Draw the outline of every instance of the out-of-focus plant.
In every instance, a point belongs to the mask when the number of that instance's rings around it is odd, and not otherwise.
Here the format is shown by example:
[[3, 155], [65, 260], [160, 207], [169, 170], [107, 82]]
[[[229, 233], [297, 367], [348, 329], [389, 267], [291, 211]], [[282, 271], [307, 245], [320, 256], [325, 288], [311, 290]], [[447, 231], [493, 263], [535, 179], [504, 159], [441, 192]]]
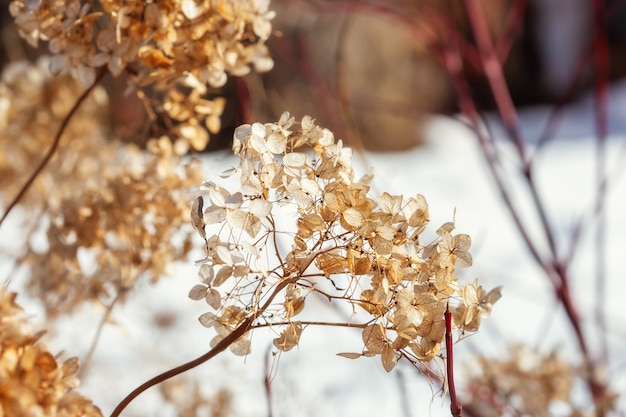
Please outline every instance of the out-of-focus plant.
[[15, 302], [17, 294], [9, 292], [4, 286], [0, 286], [0, 413], [4, 416], [31, 416], [102, 417], [101, 412], [92, 402], [74, 390], [80, 384], [75, 375], [79, 367], [77, 358], [70, 358], [60, 363], [58, 357], [52, 354], [40, 340], [42, 332], [34, 332], [22, 308]]
[[[27, 241], [27, 251], [20, 257], [31, 269], [29, 287], [46, 305], [50, 314], [69, 311], [83, 300], [106, 302], [131, 288], [138, 277], [145, 276], [154, 282], [161, 276], [172, 261], [184, 259], [190, 248], [187, 203], [190, 193], [185, 189], [201, 180], [202, 174], [197, 160], [182, 165], [169, 140], [164, 137], [150, 141], [146, 153], [135, 146], [106, 140], [106, 95], [99, 88], [90, 100], [85, 101], [65, 132], [69, 140], [61, 146], [60, 157], [54, 159], [33, 184], [37, 194], [27, 198], [28, 210], [37, 215], [27, 216], [28, 227], [44, 231], [48, 240], [44, 250], [37, 242]], [[2, 132], [0, 167], [2, 174], [2, 197], [9, 198], [15, 194], [16, 185], [23, 183], [24, 173], [40, 155], [40, 151], [49, 141], [50, 130], [77, 100], [77, 82], [66, 73], [53, 77], [39, 66], [16, 64], [7, 68], [1, 87], [9, 104]]]
[[95, 82], [97, 68], [106, 68], [113, 77], [125, 73], [133, 87], [145, 101], [148, 112], [156, 120], [157, 116], [166, 122], [168, 136], [182, 141], [179, 148], [183, 154], [187, 146], [199, 150], [204, 149], [209, 139], [207, 131], [215, 133], [220, 130], [220, 118], [224, 105], [223, 97], [211, 98], [207, 94], [216, 94], [225, 83], [228, 75], [241, 76], [249, 73], [251, 64], [258, 71], [267, 71], [274, 66], [264, 43], [270, 35], [273, 13], [268, 10], [269, 0], [254, 0], [197, 2], [193, 0], [177, 0], [152, 2], [113, 0], [100, 1], [80, 0], [65, 1], [53, 0], [29, 1], [17, 0], [10, 3], [9, 10], [22, 37], [35, 47], [41, 41], [46, 41], [51, 55], [49, 69], [55, 75], [68, 68], [87, 86]]

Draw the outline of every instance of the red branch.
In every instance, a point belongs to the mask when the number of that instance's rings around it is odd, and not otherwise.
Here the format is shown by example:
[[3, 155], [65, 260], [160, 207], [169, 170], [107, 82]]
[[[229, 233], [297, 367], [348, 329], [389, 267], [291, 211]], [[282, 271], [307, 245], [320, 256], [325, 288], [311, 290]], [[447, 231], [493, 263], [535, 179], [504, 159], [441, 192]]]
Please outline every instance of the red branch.
[[455, 386], [454, 379], [453, 343], [452, 336], [452, 315], [447, 305], [446, 310], [444, 315], [445, 319], [446, 329], [445, 337], [446, 343], [446, 358], [447, 380], [449, 393], [451, 401], [451, 413], [453, 417], [462, 417], [462, 407], [458, 402]]

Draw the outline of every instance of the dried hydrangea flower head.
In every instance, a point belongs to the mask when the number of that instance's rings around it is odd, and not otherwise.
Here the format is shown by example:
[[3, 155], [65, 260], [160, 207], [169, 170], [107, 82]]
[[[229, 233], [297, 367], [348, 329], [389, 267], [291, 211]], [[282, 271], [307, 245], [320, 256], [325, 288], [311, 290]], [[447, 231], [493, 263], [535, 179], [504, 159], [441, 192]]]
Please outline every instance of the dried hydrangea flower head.
[[[32, 169], [34, 161], [40, 161], [43, 156], [43, 150], [50, 147], [54, 132], [75, 103], [83, 89], [79, 82], [66, 73], [53, 77], [46, 68], [50, 59], [42, 58], [35, 63], [25, 61], [11, 62], [3, 68], [0, 83], [0, 113], [0, 189], [2, 194], [9, 198], [15, 195]], [[116, 162], [105, 157], [107, 153], [94, 148], [103, 144], [107, 133], [105, 127], [108, 122], [108, 103], [107, 96], [103, 88], [96, 88], [78, 109], [75, 120], [67, 125], [64, 136], [69, 139], [60, 146], [66, 161], [61, 161], [57, 158], [51, 162], [49, 169], [43, 172], [39, 181], [35, 183], [35, 189], [40, 193], [33, 193], [26, 196], [33, 205], [41, 201], [41, 194], [53, 194], [60, 188], [58, 184], [66, 184], [69, 189], [73, 189], [95, 175], [103, 164]], [[96, 159], [90, 164], [79, 164], [81, 154], [88, 155], [100, 155], [104, 160], [100, 164]]]
[[82, 417], [102, 417], [101, 412], [92, 402], [75, 391], [80, 381], [74, 376], [79, 367], [77, 358], [71, 358], [60, 364], [39, 340], [41, 333], [37, 334], [33, 333], [21, 307], [15, 302], [16, 294], [8, 292], [4, 286], [0, 286], [0, 412], [3, 416]]
[[[183, 259], [191, 248], [187, 201], [191, 192], [190, 187], [202, 180], [202, 171], [197, 160], [193, 160], [183, 166], [169, 139], [160, 137], [149, 142], [145, 152], [135, 146], [108, 140], [107, 114], [108, 104], [104, 90], [96, 89], [91, 97], [85, 101], [67, 127], [60, 148], [61, 158], [55, 158], [38, 177], [26, 202], [29, 214], [22, 230], [37, 230], [48, 238], [44, 249], [25, 237], [26, 253], [17, 254], [30, 268], [30, 277], [27, 288], [44, 302], [49, 314], [67, 312], [85, 300], [104, 302], [131, 288], [139, 277], [155, 281], [165, 273], [171, 262]], [[42, 60], [39, 64], [15, 63], [7, 67], [0, 82], [0, 89], [7, 101], [0, 126], [0, 197], [13, 198], [31, 168], [33, 161], [41, 160], [41, 151], [50, 145], [50, 130], [56, 128], [76, 101], [81, 89], [78, 81], [65, 73], [53, 77], [44, 67], [48, 61]], [[91, 260], [88, 264], [81, 260], [81, 254]]]
[[[206, 129], [215, 134], [220, 128], [219, 119], [223, 110], [223, 99], [208, 99], [207, 94], [226, 83], [228, 75], [241, 76], [250, 72], [252, 66], [256, 72], [268, 71], [274, 66], [265, 44], [271, 33], [273, 13], [269, 8], [269, 0], [216, 0], [201, 2], [193, 0], [144, 1], [106, 0], [98, 2], [87, 0], [13, 0], [8, 7], [20, 33], [31, 45], [36, 46], [40, 40], [48, 42], [48, 48], [52, 56], [49, 68], [55, 75], [67, 68], [71, 69], [85, 85], [90, 85], [96, 78], [96, 68], [105, 67], [114, 77], [126, 72], [135, 87], [144, 90], [149, 87], [153, 100], [147, 103], [152, 111], [176, 125], [176, 132], [195, 149], [204, 149], [208, 140]], [[194, 110], [190, 117], [181, 116], [181, 107]]]
[[[498, 288], [484, 298], [476, 282], [460, 286], [454, 269], [471, 265], [470, 236], [453, 233], [454, 223], [445, 223], [437, 230], [438, 238], [428, 244], [420, 241], [429, 219], [428, 207], [424, 196], [406, 197], [384, 193], [377, 199], [370, 196], [366, 179], [356, 180], [351, 161], [352, 152], [328, 130], [318, 126], [307, 115], [298, 123], [286, 112], [277, 123], [242, 125], [235, 131], [233, 148], [240, 159], [240, 165], [223, 173], [218, 183], [205, 181], [202, 195], [196, 199], [191, 212], [193, 224], [206, 242], [206, 258], [199, 261], [201, 282], [190, 290], [190, 298], [205, 301], [213, 309], [200, 317], [201, 324], [216, 329], [215, 345], [245, 322], [258, 326], [283, 327], [282, 333], [273, 341], [277, 350], [286, 351], [297, 345], [307, 322], [294, 319], [304, 310], [307, 297], [317, 292], [330, 301], [348, 303], [355, 313], [349, 327], [362, 327], [363, 351], [341, 354], [351, 358], [380, 355], [384, 368], [389, 372], [402, 356], [416, 365], [429, 361], [439, 354], [445, 331], [444, 314], [448, 306], [455, 315], [456, 328], [474, 332], [497, 298]], [[246, 354], [250, 348], [249, 336], [243, 335], [230, 348], [237, 354]]]

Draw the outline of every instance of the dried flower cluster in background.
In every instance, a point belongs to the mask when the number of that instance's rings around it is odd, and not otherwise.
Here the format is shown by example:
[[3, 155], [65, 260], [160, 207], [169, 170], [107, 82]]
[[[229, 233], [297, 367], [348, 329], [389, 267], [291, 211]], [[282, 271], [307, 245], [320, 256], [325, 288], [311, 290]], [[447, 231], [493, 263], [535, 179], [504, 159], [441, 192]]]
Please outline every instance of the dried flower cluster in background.
[[509, 358], [489, 358], [478, 356], [470, 368], [470, 379], [468, 383], [470, 398], [465, 404], [465, 408], [471, 409], [472, 415], [478, 415], [487, 417], [509, 415], [543, 416], [554, 415], [555, 407], [566, 408], [558, 415], [568, 415], [574, 417], [586, 415], [575, 404], [572, 388], [577, 377], [577, 370], [564, 360], [555, 352], [545, 355], [522, 346], [512, 346]]
[[159, 385], [159, 389], [166, 402], [172, 404], [177, 411], [177, 417], [195, 417], [199, 416], [222, 417], [227, 417], [233, 415], [232, 404], [232, 393], [225, 389], [221, 389], [212, 396], [208, 397], [201, 392], [200, 382], [181, 378], [175, 380], [169, 380]]
[[[7, 200], [15, 196], [37, 162], [43, 159], [44, 151], [51, 146], [55, 132], [84, 89], [81, 84], [67, 73], [51, 76], [47, 69], [48, 59], [42, 58], [36, 64], [23, 61], [11, 63], [4, 68], [0, 82], [0, 188], [3, 200]], [[108, 99], [103, 89], [97, 87], [89, 98], [82, 103], [73, 122], [64, 130], [66, 139], [61, 146], [62, 157], [53, 160], [48, 170], [43, 173], [34, 185], [36, 192], [26, 196], [31, 205], [42, 205], [41, 195], [49, 195], [50, 204], [57, 208], [60, 204], [52, 195], [63, 195], [64, 191], [76, 189], [95, 180], [103, 166], [116, 165], [115, 157], [99, 149], [104, 145], [108, 132]], [[90, 163], [79, 163], [83, 157], [91, 158]]]
[[269, 0], [253, 0], [197, 2], [193, 0], [179, 0], [150, 2], [138, 1], [43, 0], [35, 1], [16, 0], [11, 2], [9, 9], [22, 36], [33, 46], [37, 46], [39, 41], [46, 41], [52, 57], [49, 66], [52, 73], [57, 74], [66, 69], [71, 69], [86, 86], [92, 84], [96, 78], [96, 68], [105, 67], [115, 77], [125, 72], [133, 86], [145, 100], [147, 110], [154, 120], [161, 119], [166, 126], [169, 135], [185, 144], [177, 147], [183, 154], [189, 145], [198, 150], [204, 149], [209, 139], [208, 132], [217, 133], [220, 128], [220, 118], [224, 105], [224, 99], [214, 96], [225, 83], [228, 75], [241, 76], [247, 74], [252, 66], [259, 72], [267, 71], [274, 66], [264, 42], [270, 37], [273, 12], [268, 10]]
[[[66, 311], [84, 300], [103, 301], [131, 288], [137, 278], [144, 277], [154, 281], [163, 275], [171, 262], [184, 259], [191, 246], [189, 239], [188, 214], [189, 187], [201, 182], [202, 172], [198, 162], [193, 160], [183, 166], [175, 154], [170, 140], [164, 137], [150, 141], [146, 153], [131, 145], [107, 140], [107, 102], [103, 90], [97, 90], [92, 99], [85, 102], [65, 132], [66, 138], [60, 149], [61, 157], [54, 159], [49, 167], [38, 178], [28, 203], [27, 230], [41, 230], [47, 237], [45, 248], [30, 241], [26, 242], [28, 248], [21, 258], [32, 269], [28, 286], [37, 297], [44, 301], [50, 314]], [[8, 103], [4, 112], [1, 131], [0, 177], [3, 198], [12, 198], [35, 161], [41, 159], [41, 150], [49, 146], [50, 134], [77, 99], [80, 86], [67, 73], [52, 77], [42, 67], [19, 63], [7, 68], [0, 86]]]
[[43, 333], [33, 333], [21, 307], [15, 302], [16, 294], [8, 292], [4, 286], [0, 286], [0, 414], [4, 416], [79, 417], [98, 417], [103, 416], [100, 411], [92, 402], [75, 391], [79, 383], [75, 375], [79, 367], [78, 358], [71, 358], [61, 363], [39, 340]]
[[[482, 317], [488, 315], [492, 305], [499, 297], [499, 288], [487, 293], [475, 282], [463, 286], [457, 282], [455, 268], [471, 266], [470, 237], [464, 234], [453, 234], [454, 223], [446, 223], [437, 230], [438, 237], [433, 242], [422, 242], [421, 236], [430, 218], [424, 196], [406, 198], [385, 193], [378, 199], [370, 197], [367, 179], [355, 180], [351, 162], [352, 152], [328, 130], [318, 126], [306, 115], [298, 125], [286, 112], [277, 123], [243, 125], [235, 131], [234, 151], [241, 158], [239, 166], [223, 174], [224, 182], [234, 178], [232, 190], [210, 181], [204, 184], [204, 196], [197, 199], [192, 211], [194, 225], [206, 242], [206, 258], [199, 261], [202, 283], [191, 289], [190, 298], [205, 301], [215, 312], [207, 312], [200, 317], [200, 323], [217, 331], [213, 346], [247, 320], [253, 320], [256, 326], [283, 326], [282, 334], [273, 341], [277, 350], [288, 351], [297, 345], [306, 323], [294, 319], [304, 308], [307, 297], [316, 292], [331, 301], [344, 301], [352, 307], [355, 318], [345, 326], [361, 327], [364, 350], [360, 353], [341, 354], [351, 358], [380, 355], [385, 369], [390, 372], [402, 356], [416, 365], [429, 361], [439, 354], [445, 334], [444, 313], [448, 307], [454, 313], [456, 326], [462, 331], [477, 331]], [[249, 338], [244, 335], [230, 347], [237, 354], [247, 354], [250, 348]], [[368, 313], [360, 323], [358, 311]]]

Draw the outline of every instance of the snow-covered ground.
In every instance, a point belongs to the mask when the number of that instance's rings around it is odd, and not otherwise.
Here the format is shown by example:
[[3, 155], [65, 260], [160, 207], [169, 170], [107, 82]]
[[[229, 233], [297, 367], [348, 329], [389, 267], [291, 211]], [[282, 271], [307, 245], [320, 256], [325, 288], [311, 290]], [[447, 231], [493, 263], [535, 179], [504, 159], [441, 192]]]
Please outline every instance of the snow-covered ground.
[[[486, 289], [503, 284], [503, 295], [479, 333], [458, 344], [457, 365], [459, 369], [471, 349], [500, 356], [509, 344], [516, 341], [546, 350], [556, 347], [574, 359], [578, 354], [571, 330], [555, 300], [550, 285], [528, 253], [498, 195], [473, 134], [457, 120], [437, 116], [428, 123], [426, 146], [407, 152], [357, 155], [355, 163], [361, 173], [374, 168], [373, 193], [423, 194], [429, 202], [433, 229], [456, 215], [457, 231], [472, 235], [474, 266], [459, 272], [462, 280], [478, 279]], [[272, 386], [274, 416], [323, 416], [334, 417], [403, 415], [401, 391], [405, 389], [411, 416], [449, 416], [449, 405], [438, 386], [429, 386], [414, 369], [402, 365], [387, 375], [378, 359], [364, 358], [355, 361], [335, 356], [339, 352], [361, 350], [360, 332], [343, 329], [307, 328], [298, 348], [279, 357], [268, 356], [276, 368]], [[190, 300], [186, 295], [197, 280], [197, 270], [192, 261], [175, 267], [170, 275], [152, 287], [144, 283], [130, 300], [114, 310], [114, 323], [105, 328], [91, 369], [80, 390], [95, 401], [107, 415], [124, 395], [152, 376], [203, 354], [214, 334], [200, 325], [196, 318], [207, 310], [203, 303]], [[590, 99], [569, 108], [556, 138], [542, 149], [537, 161], [537, 181], [561, 247], [567, 248], [570, 233], [580, 215], [591, 208], [595, 197], [594, 134]], [[609, 316], [611, 355], [610, 378], [616, 390], [626, 393], [626, 311], [622, 303], [626, 287], [626, 264], [622, 261], [626, 248], [626, 160], [625, 145], [626, 90], [617, 84], [612, 91], [608, 169], [615, 173], [607, 200], [608, 237], [606, 258], [607, 296], [604, 305]], [[251, 354], [243, 359], [226, 352], [181, 378], [198, 379], [207, 394], [226, 387], [233, 393], [236, 416], [257, 417], [268, 415], [264, 383], [264, 366], [273, 332], [261, 330], [254, 334]], [[599, 334], [593, 323], [595, 280], [593, 233], [586, 233], [571, 270], [576, 304], [580, 306], [586, 330], [592, 335]], [[81, 313], [63, 320], [59, 327], [59, 336], [48, 342], [53, 351], [63, 349], [74, 355], [85, 355], [102, 313], [87, 306]], [[165, 417], [174, 415], [173, 411], [159, 404], [157, 390], [153, 388], [134, 402], [123, 415]], [[532, 143], [546, 119], [547, 108], [523, 109], [521, 119], [525, 134]], [[218, 173], [238, 162], [227, 151], [206, 155], [207, 175]], [[513, 178], [516, 201], [532, 219], [532, 208], [520, 182]], [[335, 318], [337, 312], [321, 301], [306, 307], [315, 308], [322, 317]], [[176, 320], [169, 328], [155, 325], [156, 315], [170, 315]], [[626, 410], [626, 400], [621, 399], [621, 409]], [[503, 143], [503, 153], [512, 153]]]

